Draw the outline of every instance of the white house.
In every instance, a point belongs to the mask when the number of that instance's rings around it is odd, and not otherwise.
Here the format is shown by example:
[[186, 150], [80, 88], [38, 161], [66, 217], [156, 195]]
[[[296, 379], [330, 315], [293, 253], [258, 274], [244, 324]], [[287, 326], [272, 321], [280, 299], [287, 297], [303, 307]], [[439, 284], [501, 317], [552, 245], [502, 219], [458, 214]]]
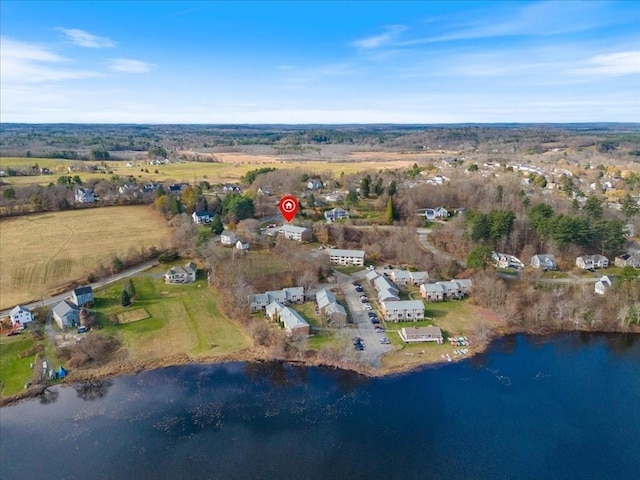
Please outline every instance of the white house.
[[307, 228], [291, 225], [286, 224], [279, 228], [278, 233], [282, 235], [287, 239], [301, 242], [311, 240], [312, 234], [311, 230]]
[[420, 295], [428, 302], [444, 301], [444, 290], [443, 286], [437, 283], [427, 283], [420, 286]]
[[378, 301], [381, 303], [385, 302], [398, 301], [400, 300], [398, 293], [392, 290], [387, 288], [383, 288], [378, 291]]
[[192, 215], [192, 218], [195, 224], [208, 224], [212, 222], [213, 218], [207, 211], [194, 211]]
[[506, 268], [523, 269], [525, 265], [516, 257], [505, 253], [493, 252], [492, 257], [494, 264], [497, 268]]
[[351, 250], [333, 249], [329, 249], [328, 251], [331, 263], [335, 263], [340, 265], [363, 266], [364, 264], [364, 260], [365, 252], [360, 250]]
[[588, 270], [592, 269], [601, 268], [607, 268], [609, 264], [608, 258], [602, 255], [596, 254], [594, 255], [586, 255], [580, 256], [576, 258], [576, 266], [582, 269]]
[[425, 216], [427, 220], [432, 220], [448, 218], [449, 214], [447, 210], [442, 207], [438, 207], [434, 209], [430, 208], [425, 209]]
[[236, 243], [235, 248], [239, 250], [244, 251], [248, 250], [250, 246], [249, 243], [238, 240]]
[[422, 327], [404, 328], [400, 329], [399, 334], [401, 338], [405, 343], [422, 342], [434, 342], [439, 344], [443, 344], [443, 336], [440, 328], [433, 326], [426, 327]]
[[67, 327], [74, 326], [79, 323], [80, 307], [69, 301], [63, 300], [53, 307], [52, 312], [53, 318], [61, 329]]
[[175, 266], [171, 268], [165, 273], [164, 278], [165, 283], [171, 284], [186, 283], [191, 283], [196, 280], [197, 272], [197, 265], [193, 262], [189, 262], [183, 267], [179, 266]]
[[608, 276], [604, 276], [597, 282], [596, 283], [594, 289], [595, 293], [602, 295], [605, 295], [607, 290], [611, 287], [612, 283], [609, 277]]
[[380, 276], [374, 280], [373, 284], [377, 291], [388, 290], [396, 294], [400, 293], [399, 292], [398, 288], [390, 281], [387, 278]]
[[531, 262], [531, 266], [534, 268], [544, 270], [546, 271], [551, 270], [557, 270], [557, 262], [553, 254], [537, 254], [532, 257]]
[[13, 326], [20, 325], [25, 325], [33, 321], [33, 316], [30, 310], [25, 307], [18, 305], [12, 309], [9, 314], [11, 322]]
[[407, 301], [394, 301], [382, 303], [382, 311], [387, 321], [416, 321], [424, 319], [424, 305], [422, 300], [409, 300]]
[[341, 208], [337, 207], [336, 208], [324, 212], [324, 216], [328, 223], [332, 223], [337, 220], [348, 219], [350, 214], [345, 210]]
[[407, 270], [394, 270], [391, 274], [391, 278], [396, 285], [409, 285], [416, 286], [421, 284], [427, 281], [429, 277], [427, 272], [411, 272]]
[[309, 190], [313, 190], [322, 189], [323, 187], [323, 182], [319, 179], [309, 179], [307, 183], [307, 187]]
[[233, 246], [237, 243], [238, 239], [234, 232], [232, 232], [227, 230], [223, 230], [220, 237], [221, 244], [229, 246]]
[[96, 198], [95, 194], [93, 190], [79, 187], [75, 191], [75, 201], [78, 203], [92, 203], [96, 202]]

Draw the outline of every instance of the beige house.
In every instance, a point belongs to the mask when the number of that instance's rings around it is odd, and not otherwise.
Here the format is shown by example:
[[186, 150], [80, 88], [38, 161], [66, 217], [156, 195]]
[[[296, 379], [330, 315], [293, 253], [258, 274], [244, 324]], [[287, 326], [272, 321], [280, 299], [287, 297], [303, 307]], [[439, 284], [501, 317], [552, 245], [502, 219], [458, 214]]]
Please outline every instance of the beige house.
[[434, 342], [439, 344], [443, 344], [443, 336], [441, 330], [435, 326], [430, 326], [426, 327], [420, 327], [404, 328], [400, 329], [399, 334], [401, 338], [405, 343], [422, 342]]

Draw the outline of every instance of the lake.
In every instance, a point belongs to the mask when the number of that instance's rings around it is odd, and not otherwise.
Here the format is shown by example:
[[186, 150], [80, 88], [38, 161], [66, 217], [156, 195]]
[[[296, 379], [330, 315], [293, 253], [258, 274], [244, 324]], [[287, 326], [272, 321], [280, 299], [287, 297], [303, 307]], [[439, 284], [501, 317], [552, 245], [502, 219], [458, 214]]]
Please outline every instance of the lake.
[[462, 362], [384, 378], [373, 379], [334, 369], [295, 367], [279, 363], [240, 363], [171, 367], [76, 388], [59, 388], [47, 399], [26, 401], [0, 410], [0, 478], [5, 479], [525, 479], [636, 479], [640, 473], [640, 336], [625, 334], [575, 334], [547, 337], [509, 336], [496, 341], [485, 353]]

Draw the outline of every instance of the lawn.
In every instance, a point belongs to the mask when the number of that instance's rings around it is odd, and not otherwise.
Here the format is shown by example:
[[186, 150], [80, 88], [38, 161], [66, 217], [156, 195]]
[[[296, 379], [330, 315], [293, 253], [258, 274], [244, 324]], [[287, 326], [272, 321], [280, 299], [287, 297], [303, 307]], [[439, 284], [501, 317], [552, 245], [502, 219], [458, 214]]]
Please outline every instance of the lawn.
[[116, 255], [121, 255], [150, 246], [159, 246], [170, 233], [164, 219], [148, 206], [118, 206], [113, 207], [55, 212], [17, 217], [0, 220], [0, 289], [2, 293], [0, 300], [0, 308], [5, 309], [17, 304], [46, 297], [57, 288], [73, 281], [84, 282], [89, 274], [101, 265], [108, 265]]
[[0, 338], [0, 381], [2, 384], [0, 391], [0, 395], [4, 397], [15, 394], [23, 390], [25, 383], [31, 380], [33, 373], [29, 366], [34, 359], [34, 355], [30, 355], [24, 358], [20, 358], [19, 354], [33, 347], [35, 343], [31, 336], [27, 332], [21, 335], [10, 337], [4, 336]]
[[[196, 283], [183, 285], [168, 285], [163, 282], [160, 274], [170, 266], [165, 265], [151, 270], [133, 279], [136, 295], [132, 306], [123, 308], [120, 304], [120, 297], [123, 285], [119, 283], [97, 292], [96, 312], [106, 331], [118, 333], [129, 353], [130, 358], [135, 361], [155, 360], [180, 354], [186, 354], [192, 358], [198, 358], [222, 356], [247, 348], [250, 344], [249, 339], [239, 325], [219, 311], [217, 294], [209, 288], [202, 274]], [[131, 323], [117, 324], [117, 316], [125, 312], [144, 308], [150, 317]]]

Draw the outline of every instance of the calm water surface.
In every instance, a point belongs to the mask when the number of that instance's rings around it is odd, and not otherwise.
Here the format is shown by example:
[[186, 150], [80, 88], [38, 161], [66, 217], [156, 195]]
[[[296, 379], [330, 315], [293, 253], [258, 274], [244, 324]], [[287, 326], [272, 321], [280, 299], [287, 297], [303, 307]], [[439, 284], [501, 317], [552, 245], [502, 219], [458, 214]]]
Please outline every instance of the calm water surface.
[[0, 479], [500, 479], [638, 479], [640, 472], [640, 337], [629, 335], [590, 335], [573, 334], [547, 338], [515, 336], [498, 340], [488, 352], [465, 362], [382, 379], [368, 379], [351, 373], [325, 369], [292, 367], [276, 363], [173, 367], [115, 380], [89, 389], [60, 388], [46, 405], [36, 399], [0, 410]]

